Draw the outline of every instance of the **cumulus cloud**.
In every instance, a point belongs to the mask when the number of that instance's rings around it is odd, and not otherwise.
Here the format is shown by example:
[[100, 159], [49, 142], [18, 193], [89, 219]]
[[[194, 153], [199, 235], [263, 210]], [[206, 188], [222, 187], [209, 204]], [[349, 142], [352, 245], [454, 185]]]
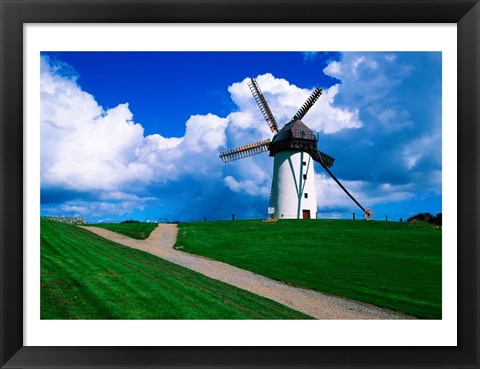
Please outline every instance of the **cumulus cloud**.
[[253, 180], [249, 179], [241, 181], [237, 181], [236, 179], [231, 176], [224, 177], [224, 181], [228, 188], [235, 192], [243, 192], [249, 194], [247, 195], [265, 197], [270, 194], [270, 186], [261, 186], [254, 182]]
[[191, 152], [195, 152], [214, 151], [225, 144], [226, 140], [225, 134], [225, 130], [227, 123], [227, 119], [220, 118], [212, 114], [205, 115], [207, 116], [196, 115], [190, 117], [186, 124], [186, 132], [184, 142]]
[[[160, 132], [146, 136], [142, 125], [136, 122], [128, 101], [106, 110], [89, 93], [81, 89], [74, 69], [44, 55], [41, 61], [41, 177], [43, 210], [55, 215], [67, 215], [91, 217], [124, 216], [149, 206], [168, 207], [179, 218], [185, 212], [201, 214], [210, 208], [214, 211], [221, 201], [223, 207], [237, 209], [249, 216], [257, 216], [266, 210], [272, 179], [273, 159], [264, 154], [224, 165], [218, 158], [218, 151], [273, 137], [252, 96], [246, 79], [231, 84], [227, 89], [237, 109], [223, 117], [211, 113], [202, 115], [191, 113], [181, 137], [166, 137]], [[320, 133], [321, 150], [337, 158], [333, 170], [345, 185], [364, 206], [410, 199], [423, 184], [435, 189], [441, 188], [441, 130], [441, 121], [427, 122], [430, 116], [421, 117], [395, 92], [415, 70], [397, 54], [345, 53], [340, 60], [331, 61], [322, 72], [337, 79], [337, 83], [323, 88], [323, 94], [302, 120], [313, 130]], [[313, 90], [299, 87], [282, 78], [267, 73], [255, 77], [281, 129], [291, 119]], [[319, 213], [340, 214], [356, 206], [329, 176], [319, 169], [316, 178]], [[316, 54], [305, 54], [306, 59], [317, 58]]]
[[[357, 110], [363, 125], [361, 130], [351, 130], [348, 135], [333, 135], [327, 140], [322, 141], [328, 150], [331, 146], [336, 160], [333, 170], [338, 172], [344, 180], [361, 180], [366, 181], [379, 192], [378, 202], [389, 200], [381, 197], [387, 190], [382, 185], [388, 183], [400, 193], [407, 191], [414, 197], [427, 191], [441, 195], [441, 162], [442, 158], [441, 115], [441, 54], [435, 53], [344, 53], [340, 60], [332, 62], [324, 69], [325, 73], [340, 80], [336, 101], [339, 106], [348, 106], [353, 110]], [[408, 189], [397, 187], [410, 184]]]
[[[413, 198], [414, 195], [411, 190], [411, 186], [392, 185], [388, 183], [378, 184], [374, 184], [364, 181], [354, 181], [342, 180], [341, 182], [347, 189], [352, 196], [365, 208], [374, 206], [379, 203], [403, 201]], [[347, 211], [354, 210], [358, 210], [358, 207], [333, 179], [329, 175], [319, 172], [315, 177], [317, 192], [317, 203], [319, 212], [330, 210], [342, 210]]]
[[[238, 106], [240, 111], [231, 113], [228, 117], [227, 138], [227, 146], [231, 148], [270, 138], [272, 134], [255, 101], [248, 86], [248, 80], [246, 77], [243, 81], [234, 83], [228, 88], [232, 99]], [[277, 78], [269, 73], [255, 77], [280, 129], [290, 120], [309, 97], [313, 90], [298, 87], [281, 78]], [[321, 96], [309, 111], [303, 120], [312, 130], [326, 134], [333, 134], [342, 130], [360, 128], [362, 124], [358, 116], [358, 110], [335, 107], [335, 97], [339, 89], [338, 84], [324, 90]], [[273, 165], [271, 160], [254, 157], [234, 163], [236, 174], [230, 174], [224, 178], [224, 182], [232, 191], [245, 193], [249, 195], [256, 194], [260, 196], [266, 196], [270, 191]]]
[[81, 90], [75, 80], [59, 73], [60, 67], [51, 67], [51, 61], [43, 56], [41, 67], [41, 142], [42, 186], [46, 187], [55, 186], [82, 191], [95, 190], [113, 190], [142, 176], [148, 176], [148, 170], [135, 164], [135, 149], [141, 145], [143, 138], [143, 128], [132, 121], [132, 115], [127, 104], [121, 104], [114, 108], [105, 111], [97, 103], [92, 95]]
[[[345, 209], [349, 209], [357, 207], [354, 203], [348, 196], [329, 175], [320, 172], [315, 175], [315, 179], [317, 191], [317, 203], [319, 211]], [[362, 204], [366, 199], [366, 195], [362, 190], [366, 187], [367, 183], [360, 181], [341, 181], [342, 183], [354, 197]]]
[[[428, 87], [428, 83], [437, 83], [440, 76], [435, 76], [433, 80], [427, 81], [431, 76], [419, 76], [421, 66], [425, 64], [425, 54], [403, 53], [398, 54], [372, 53], [343, 53], [340, 61], [333, 61], [324, 68], [324, 73], [341, 81], [342, 89], [339, 104], [354, 105], [363, 111], [364, 116], [373, 123], [378, 124], [378, 128], [386, 131], [393, 132], [414, 127], [415, 123], [407, 109], [415, 107], [415, 98], [421, 101], [423, 97], [419, 86], [424, 90]], [[406, 108], [401, 101], [407, 96], [413, 104]], [[414, 75], [413, 72], [417, 69], [418, 73]]]
[[78, 200], [76, 201], [70, 201], [59, 205], [55, 207], [46, 207], [43, 209], [51, 215], [76, 217], [95, 218], [102, 218], [109, 217], [113, 220], [115, 217], [122, 216], [129, 214], [134, 210], [143, 210], [145, 205], [140, 201], [123, 201], [119, 202], [99, 201], [86, 201]]
[[[313, 91], [308, 89], [298, 87], [281, 78], [277, 78], [268, 73], [256, 78], [264, 96], [280, 128], [285, 124], [289, 122], [298, 110], [305, 102]], [[350, 128], [360, 128], [362, 124], [358, 116], [358, 110], [352, 110], [335, 106], [335, 97], [338, 92], [339, 86], [335, 85], [323, 90], [321, 96], [309, 111], [303, 120], [312, 130], [325, 133], [333, 133]], [[240, 82], [232, 84], [229, 89], [232, 99], [242, 111], [250, 111], [249, 115], [235, 113], [231, 116], [233, 126], [241, 127], [256, 128], [267, 136], [271, 136], [270, 131], [262, 116], [248, 87], [248, 78]], [[242, 121], [238, 122], [239, 117]]]
[[440, 132], [434, 132], [428, 135], [423, 135], [405, 144], [402, 152], [405, 165], [409, 170], [417, 169], [422, 163], [424, 166], [421, 168], [426, 170], [425, 165], [427, 165], [434, 168], [441, 168], [441, 156], [437, 155], [442, 142]]
[[[103, 109], [95, 100], [94, 96], [82, 90], [75, 75], [63, 72], [64, 64], [43, 55], [41, 63], [41, 183], [43, 192], [47, 192], [55, 189], [80, 194], [86, 193], [99, 199], [118, 200], [118, 196], [132, 200], [115, 204], [122, 211], [114, 213], [120, 215], [131, 209], [137, 208], [136, 203], [145, 201], [135, 197], [135, 193], [153, 184], [164, 184], [178, 180], [182, 175], [215, 172], [212, 158], [217, 156], [219, 148], [225, 144], [225, 130], [228, 120], [211, 114], [204, 116], [191, 116], [186, 123], [184, 137], [164, 137], [158, 134], [144, 136], [144, 127], [134, 121], [127, 102], [107, 110]], [[105, 202], [92, 202], [91, 206], [65, 205], [58, 207], [62, 211], [71, 214], [98, 214], [111, 211]]]

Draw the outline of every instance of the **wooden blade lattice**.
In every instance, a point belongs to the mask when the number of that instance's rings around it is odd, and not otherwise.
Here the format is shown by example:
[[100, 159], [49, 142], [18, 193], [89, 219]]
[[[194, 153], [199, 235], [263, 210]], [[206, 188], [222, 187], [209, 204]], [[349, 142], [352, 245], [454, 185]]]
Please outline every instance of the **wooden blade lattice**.
[[272, 133], [276, 133], [278, 130], [278, 126], [272, 113], [263, 95], [257, 82], [254, 78], [250, 78], [248, 85], [256, 102], [260, 109], [272, 132]]
[[226, 150], [220, 153], [219, 156], [222, 160], [225, 163], [240, 159], [265, 152], [269, 150], [269, 145], [271, 141], [270, 139], [265, 140], [254, 143], [247, 145], [242, 146], [232, 149]]
[[317, 87], [316, 87], [312, 93], [292, 119], [291, 121], [301, 120], [317, 100], [320, 96], [322, 93], [322, 89]]
[[312, 156], [314, 160], [320, 163], [325, 166], [330, 168], [332, 166], [335, 159], [332, 157], [318, 150], [314, 152]]

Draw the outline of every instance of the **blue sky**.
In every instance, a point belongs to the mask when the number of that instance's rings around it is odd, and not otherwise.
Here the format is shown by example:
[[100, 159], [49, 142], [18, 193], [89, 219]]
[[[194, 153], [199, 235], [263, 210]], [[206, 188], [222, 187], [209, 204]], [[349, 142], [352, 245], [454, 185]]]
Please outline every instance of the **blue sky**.
[[[256, 78], [280, 126], [288, 122], [316, 86], [325, 91], [302, 121], [319, 134], [319, 149], [336, 159], [332, 171], [364, 207], [373, 207], [376, 219], [403, 219], [420, 212], [441, 213], [442, 138], [441, 133], [441, 53], [277, 52], [46, 52], [41, 54], [41, 215], [82, 216], [92, 222], [130, 219], [184, 221], [204, 219], [230, 219], [233, 212], [239, 218], [266, 218], [274, 159], [264, 154], [225, 164], [218, 157], [218, 151], [272, 137], [246, 84], [248, 76]], [[318, 165], [316, 169], [318, 211], [321, 218], [351, 218], [354, 211], [360, 217], [361, 211]]]

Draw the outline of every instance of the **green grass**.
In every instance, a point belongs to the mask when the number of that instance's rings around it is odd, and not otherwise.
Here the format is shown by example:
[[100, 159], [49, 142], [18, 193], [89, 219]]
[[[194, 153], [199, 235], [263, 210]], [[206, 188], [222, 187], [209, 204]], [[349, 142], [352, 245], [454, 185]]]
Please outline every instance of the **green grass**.
[[272, 301], [207, 277], [141, 251], [125, 247], [100, 237], [82, 228], [53, 221], [41, 219], [41, 319], [309, 319], [310, 317]]
[[95, 224], [89, 224], [89, 225], [102, 228], [118, 233], [125, 235], [132, 238], [141, 240], [146, 239], [150, 236], [151, 232], [157, 227], [157, 223], [144, 223], [141, 222], [137, 223], [117, 223]]
[[275, 279], [336, 295], [342, 296], [414, 315], [422, 318], [441, 319], [441, 243], [442, 231], [426, 224], [370, 221], [324, 220], [283, 220], [276, 222], [250, 221], [234, 221], [181, 223], [177, 245], [185, 246], [182, 250], [216, 259]]

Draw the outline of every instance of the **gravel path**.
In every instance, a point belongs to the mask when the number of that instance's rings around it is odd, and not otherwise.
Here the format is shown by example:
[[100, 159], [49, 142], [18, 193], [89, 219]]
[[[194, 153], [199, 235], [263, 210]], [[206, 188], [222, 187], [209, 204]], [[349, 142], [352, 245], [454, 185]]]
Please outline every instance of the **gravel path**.
[[222, 262], [180, 251], [172, 248], [176, 241], [178, 229], [176, 224], [160, 224], [151, 234], [147, 240], [137, 240], [99, 227], [82, 227], [114, 242], [133, 248], [145, 251], [171, 262], [205, 275], [267, 298], [318, 319], [415, 319], [404, 314], [376, 307], [368, 304], [328, 295], [308, 289], [292, 286]]

